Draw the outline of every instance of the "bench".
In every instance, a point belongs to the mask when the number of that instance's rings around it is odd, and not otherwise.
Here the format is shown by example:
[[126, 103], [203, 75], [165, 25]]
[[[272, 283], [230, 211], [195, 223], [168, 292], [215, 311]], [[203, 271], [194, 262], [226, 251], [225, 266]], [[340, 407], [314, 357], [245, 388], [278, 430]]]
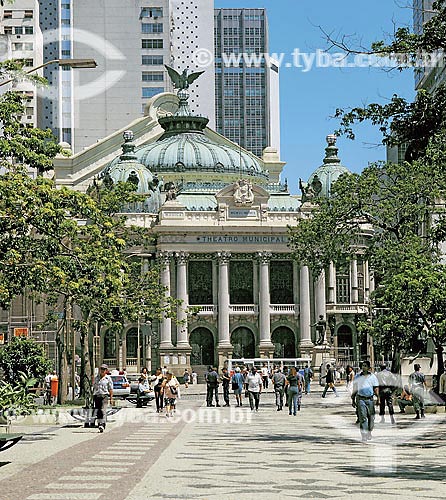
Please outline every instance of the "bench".
[[135, 404], [137, 408], [142, 408], [140, 407], [146, 406], [152, 401], [155, 399], [154, 395], [151, 393], [147, 394], [134, 396], [127, 396], [126, 400], [133, 404]]
[[24, 434], [18, 434], [0, 433], [0, 452], [6, 450], [10, 448], [16, 444], [22, 439], [23, 435]]

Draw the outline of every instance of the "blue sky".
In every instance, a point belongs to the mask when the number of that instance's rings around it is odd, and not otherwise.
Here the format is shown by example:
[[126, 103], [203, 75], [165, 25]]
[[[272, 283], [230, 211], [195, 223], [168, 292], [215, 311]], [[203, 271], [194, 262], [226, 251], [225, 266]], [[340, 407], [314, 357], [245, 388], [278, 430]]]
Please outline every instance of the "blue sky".
[[[323, 162], [326, 135], [338, 128], [338, 121], [331, 117], [337, 108], [353, 107], [373, 102], [384, 103], [395, 93], [412, 100], [414, 94], [413, 71], [387, 71], [377, 68], [314, 68], [306, 72], [296, 67], [282, 67], [280, 75], [281, 125], [281, 159], [287, 163], [282, 177], [287, 177], [292, 192], [298, 192], [298, 177], [305, 179]], [[335, 35], [352, 34], [352, 43], [356, 41], [367, 47], [373, 41], [387, 38], [393, 31], [395, 25], [411, 25], [412, 11], [408, 6], [413, 2], [407, 0], [378, 0], [370, 1], [344, 0], [340, 2], [295, 0], [215, 0], [215, 8], [240, 7], [265, 7], [268, 14], [270, 39], [270, 53], [287, 53], [285, 61], [294, 61], [290, 55], [296, 47], [302, 52], [309, 53], [329, 47], [319, 27]], [[356, 141], [343, 138], [337, 139], [342, 163], [352, 171], [360, 171], [370, 162], [385, 159], [385, 148], [379, 145], [382, 138], [376, 129], [367, 124], [356, 127]]]

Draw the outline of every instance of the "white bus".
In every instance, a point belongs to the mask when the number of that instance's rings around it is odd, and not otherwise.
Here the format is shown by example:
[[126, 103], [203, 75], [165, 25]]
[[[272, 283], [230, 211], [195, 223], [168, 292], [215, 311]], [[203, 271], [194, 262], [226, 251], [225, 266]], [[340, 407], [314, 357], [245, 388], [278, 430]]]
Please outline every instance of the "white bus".
[[299, 370], [305, 368], [306, 365], [311, 366], [312, 358], [249, 358], [242, 358], [240, 359], [229, 359], [227, 362], [227, 367], [228, 371], [231, 375], [234, 371], [236, 366], [245, 366], [249, 367], [254, 366], [259, 369], [263, 367], [265, 362], [270, 374], [273, 367], [279, 365], [282, 370], [284, 366], [289, 367], [295, 366]]

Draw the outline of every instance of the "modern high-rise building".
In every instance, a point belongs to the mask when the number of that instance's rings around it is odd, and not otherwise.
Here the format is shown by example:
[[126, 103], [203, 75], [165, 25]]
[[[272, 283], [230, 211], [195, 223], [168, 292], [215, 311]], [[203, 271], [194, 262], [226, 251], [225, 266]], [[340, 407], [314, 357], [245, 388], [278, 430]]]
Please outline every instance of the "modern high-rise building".
[[[70, 143], [75, 152], [80, 151], [123, 126], [126, 122], [142, 115], [150, 98], [159, 93], [172, 90], [164, 65], [169, 65], [180, 71], [186, 68], [195, 72], [194, 52], [201, 47], [213, 48], [213, 33], [209, 28], [213, 22], [213, 3], [208, 0], [135, 0], [131, 2], [119, 0], [99, 0], [92, 2], [85, 0], [41, 0], [42, 8], [41, 24], [45, 39], [45, 59], [60, 58], [94, 58], [98, 64], [97, 70], [74, 72], [67, 68], [51, 76], [58, 90], [58, 97], [46, 101], [42, 125], [51, 127], [62, 141]], [[207, 71], [196, 84], [197, 100], [190, 105], [193, 110], [208, 117], [212, 126], [215, 121], [214, 99], [214, 71]]]
[[[204, 70], [204, 74], [194, 83], [194, 96], [190, 103], [191, 111], [209, 117], [209, 125], [241, 146], [261, 157], [264, 148], [270, 146], [280, 152], [279, 87], [279, 66], [268, 57], [268, 23], [265, 9], [214, 9], [214, 0], [96, 0], [18, 0], [6, 12], [5, 26], [9, 39], [9, 57], [25, 57], [30, 66], [56, 59], [96, 59], [97, 69], [78, 71], [66, 66], [44, 68], [43, 74], [49, 82], [37, 114], [33, 103], [33, 123], [52, 130], [61, 142], [69, 143], [74, 153], [81, 151], [124, 126], [129, 121], [143, 115], [150, 99], [155, 95], [173, 89], [164, 66], [170, 65], [180, 72], [187, 68], [189, 72]], [[226, 65], [222, 56], [240, 55], [240, 64]], [[18, 17], [14, 12], [22, 12], [23, 34], [15, 33], [20, 28], [13, 24]], [[209, 55], [209, 65], [200, 64], [196, 57], [199, 52]], [[26, 48], [26, 52], [14, 53], [17, 47]], [[15, 40], [18, 36], [28, 40]]]
[[215, 9], [215, 74], [216, 130], [260, 157], [265, 147], [270, 146], [280, 150], [279, 83], [279, 67], [268, 57], [260, 57], [269, 53], [267, 14], [265, 9]]
[[[428, 67], [423, 67], [415, 69], [415, 89], [419, 89], [434, 90], [438, 85], [446, 80], [446, 70], [443, 58], [437, 62], [438, 63]], [[422, 34], [424, 25], [427, 22], [435, 16], [435, 12], [433, 8], [434, 0], [413, 0], [413, 16], [414, 32], [417, 34]]]
[[[6, 4], [0, 7], [0, 60], [15, 59], [23, 60], [25, 70], [41, 65], [43, 60], [42, 47], [42, 36], [39, 24], [39, 7], [35, 0], [17, 0], [12, 4]], [[37, 126], [37, 117], [40, 106], [40, 102], [34, 85], [28, 82], [19, 82], [14, 85], [14, 89], [23, 93], [26, 98], [25, 105], [25, 114], [23, 117], [23, 121], [34, 126]], [[11, 88], [7, 86], [0, 88], [7, 91]]]

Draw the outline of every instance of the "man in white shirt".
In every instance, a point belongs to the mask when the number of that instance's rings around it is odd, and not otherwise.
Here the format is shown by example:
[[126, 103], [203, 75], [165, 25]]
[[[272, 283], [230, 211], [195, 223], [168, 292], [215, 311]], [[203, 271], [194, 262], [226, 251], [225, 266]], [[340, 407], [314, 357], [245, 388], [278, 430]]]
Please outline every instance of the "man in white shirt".
[[250, 406], [252, 411], [258, 412], [259, 402], [263, 383], [262, 378], [254, 366], [248, 374], [245, 381], [246, 389], [248, 390]]
[[263, 363], [263, 366], [261, 370], [262, 376], [263, 385], [263, 389], [268, 389], [269, 375], [269, 371], [266, 363]]

